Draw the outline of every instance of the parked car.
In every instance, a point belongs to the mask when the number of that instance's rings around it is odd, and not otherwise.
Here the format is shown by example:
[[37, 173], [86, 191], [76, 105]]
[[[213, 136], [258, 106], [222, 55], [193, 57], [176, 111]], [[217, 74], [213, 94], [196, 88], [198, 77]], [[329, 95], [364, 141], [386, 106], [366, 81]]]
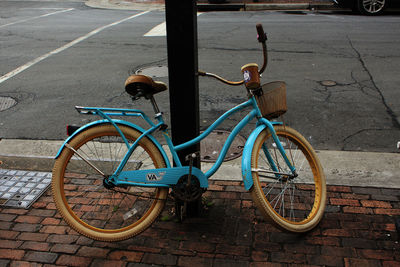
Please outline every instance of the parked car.
[[399, 0], [331, 0], [333, 1], [338, 5], [341, 7], [350, 8], [355, 12], [358, 12], [365, 15], [378, 15], [382, 13], [389, 6], [400, 3], [399, 2]]

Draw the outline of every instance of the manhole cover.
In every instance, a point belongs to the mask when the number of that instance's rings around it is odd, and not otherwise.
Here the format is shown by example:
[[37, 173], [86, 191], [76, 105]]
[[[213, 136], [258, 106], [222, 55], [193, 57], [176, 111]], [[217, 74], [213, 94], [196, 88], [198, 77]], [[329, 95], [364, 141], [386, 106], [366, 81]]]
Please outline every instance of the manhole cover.
[[17, 101], [14, 99], [10, 97], [8, 97], [0, 96], [0, 111], [2, 111], [10, 108], [17, 104]]
[[145, 75], [155, 78], [166, 77], [168, 76], [168, 68], [167, 66], [159, 65], [160, 66], [155, 66], [147, 67], [139, 69], [134, 73], [138, 74]]
[[48, 188], [51, 182], [51, 173], [47, 172], [36, 172], [0, 169], [0, 205], [12, 207], [23, 208], [28, 209]]
[[335, 86], [338, 84], [334, 81], [330, 80], [325, 80], [320, 82], [321, 85], [329, 87]]
[[[201, 142], [201, 161], [206, 162], [216, 162], [217, 159], [222, 149], [224, 144], [230, 133], [231, 132], [220, 130], [216, 130], [211, 132], [209, 136]], [[232, 160], [241, 156], [246, 141], [241, 135], [237, 135], [228, 151], [224, 161]]]

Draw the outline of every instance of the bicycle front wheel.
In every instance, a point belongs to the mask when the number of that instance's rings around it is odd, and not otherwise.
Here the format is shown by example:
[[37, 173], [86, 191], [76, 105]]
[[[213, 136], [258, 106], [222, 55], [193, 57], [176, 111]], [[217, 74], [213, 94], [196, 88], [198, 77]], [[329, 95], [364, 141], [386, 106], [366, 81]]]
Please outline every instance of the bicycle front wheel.
[[[115, 241], [127, 239], [140, 233], [150, 226], [163, 209], [168, 193], [168, 188], [128, 187], [110, 187], [104, 184], [104, 177], [91, 166], [94, 166], [106, 176], [112, 175], [128, 150], [127, 146], [115, 128], [110, 123], [92, 127], [76, 135], [64, 149], [56, 161], [53, 169], [52, 190], [54, 200], [57, 208], [62, 216], [69, 225], [78, 232], [92, 239], [104, 241]], [[124, 170], [164, 168], [165, 162], [160, 152], [154, 143], [149, 138], [143, 138], [125, 165]], [[121, 130], [131, 145], [142, 133], [132, 128], [124, 126], [119, 126]]]
[[316, 154], [311, 146], [304, 137], [290, 127], [284, 126], [276, 126], [275, 131], [291, 163], [296, 169], [297, 177], [290, 176], [291, 172], [279, 150], [268, 129], [265, 129], [257, 138], [254, 145], [251, 158], [252, 174], [254, 185], [250, 190], [253, 199], [263, 215], [266, 219], [270, 219], [276, 224], [286, 230], [293, 232], [305, 232], [310, 230], [318, 224], [322, 217], [324, 212], [326, 200], [326, 182], [322, 167]]

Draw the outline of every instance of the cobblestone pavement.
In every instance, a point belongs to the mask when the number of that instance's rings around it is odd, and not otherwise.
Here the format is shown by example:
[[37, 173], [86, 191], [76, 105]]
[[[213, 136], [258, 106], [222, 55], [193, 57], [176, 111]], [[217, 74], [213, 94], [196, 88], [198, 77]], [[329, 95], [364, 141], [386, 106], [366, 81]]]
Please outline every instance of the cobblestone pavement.
[[0, 266], [52, 266], [56, 265], [73, 266], [193, 266], [281, 266], [304, 265], [327, 266], [400, 266], [399, 236], [396, 230], [396, 221], [400, 214], [400, 189], [386, 189], [367, 187], [328, 186], [328, 206], [324, 217], [319, 226], [307, 234], [292, 234], [281, 231], [261, 218], [252, 203], [250, 196], [243, 188], [239, 182], [213, 181], [204, 196], [209, 206], [200, 217], [187, 219], [183, 224], [170, 220], [159, 220], [150, 228], [140, 235], [125, 241], [110, 243], [94, 241], [78, 234], [63, 222], [56, 210], [49, 189], [30, 209], [0, 208]]

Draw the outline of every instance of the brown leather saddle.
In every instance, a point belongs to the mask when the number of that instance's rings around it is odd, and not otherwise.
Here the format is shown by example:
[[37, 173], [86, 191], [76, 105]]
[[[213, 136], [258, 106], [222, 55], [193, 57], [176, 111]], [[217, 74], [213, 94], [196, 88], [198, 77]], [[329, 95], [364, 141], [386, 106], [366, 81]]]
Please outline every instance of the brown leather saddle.
[[167, 90], [167, 86], [164, 82], [154, 81], [151, 77], [144, 75], [130, 75], [125, 82], [125, 89], [127, 93], [131, 95], [134, 99], [137, 99], [141, 97], [145, 97], [146, 99], [150, 99], [154, 94]]

